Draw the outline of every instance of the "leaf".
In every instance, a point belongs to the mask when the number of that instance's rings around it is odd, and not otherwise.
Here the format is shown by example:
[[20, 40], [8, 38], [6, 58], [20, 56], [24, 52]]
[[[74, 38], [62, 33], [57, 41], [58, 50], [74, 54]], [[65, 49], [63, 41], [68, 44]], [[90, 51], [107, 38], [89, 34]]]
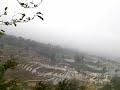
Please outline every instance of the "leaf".
[[37, 15], [40, 19], [44, 20], [44, 18], [38, 15]]
[[26, 22], [26, 20], [23, 20], [23, 22]]
[[5, 12], [8, 8], [9, 7], [5, 7]]
[[2, 30], [0, 31], [4, 32], [6, 31]]
[[20, 3], [21, 6], [22, 4], [22, 6], [26, 4], [22, 3]]
[[13, 23], [16, 28], [17, 24], [15, 23]]
[[38, 5], [34, 5], [34, 7], [38, 7]]
[[20, 20], [24, 19], [22, 18], [18, 19]]
[[22, 14], [23, 18], [25, 15], [26, 14]]
[[30, 17], [27, 17], [29, 18], [25, 18], [28, 20], [30, 20]]
[[43, 15], [41, 12], [37, 12], [36, 14], [40, 14]]
[[4, 15], [7, 15], [7, 12], [4, 12]]
[[29, 3], [33, 4], [35, 3], [31, 2]]
[[9, 25], [9, 22], [5, 22], [4, 21], [5, 25]]
[[25, 16], [25, 14], [22, 14], [22, 18], [21, 18], [22, 20]]

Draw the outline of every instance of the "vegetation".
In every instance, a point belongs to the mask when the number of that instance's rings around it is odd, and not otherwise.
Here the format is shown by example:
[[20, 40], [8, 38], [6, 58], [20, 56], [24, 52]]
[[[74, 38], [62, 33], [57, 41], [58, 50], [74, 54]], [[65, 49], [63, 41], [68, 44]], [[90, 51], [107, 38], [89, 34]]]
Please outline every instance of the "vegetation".
[[14, 69], [17, 64], [15, 60], [15, 58], [11, 58], [11, 59], [6, 61], [5, 63], [1, 64], [0, 65], [0, 90], [21, 90], [21, 88], [19, 84], [16, 79], [11, 79], [13, 80], [9, 79], [11, 80], [6, 80], [5, 78], [5, 74], [7, 70], [12, 69]]
[[[0, 30], [0, 44], [0, 48], [4, 49], [5, 46], [8, 45], [25, 49], [27, 51], [32, 50], [46, 57], [50, 58], [50, 59], [55, 61], [56, 59], [56, 57], [60, 59], [65, 59], [63, 58], [67, 57], [71, 55], [71, 52], [70, 55], [66, 55], [66, 52], [69, 52], [69, 50], [64, 50], [61, 48], [57, 46], [53, 46], [49, 44], [44, 44], [35, 42], [31, 40], [24, 40], [23, 38], [19, 37], [19, 38], [11, 36], [6, 36], [2, 37], [4, 35], [5, 35], [5, 31], [4, 30]], [[16, 59], [12, 57], [8, 60], [2, 61], [0, 63], [0, 90], [24, 90], [24, 88], [15, 78], [13, 79], [6, 79], [5, 77], [5, 73], [10, 69], [14, 69], [17, 65]], [[35, 84], [37, 85], [31, 89], [36, 90], [87, 90], [89, 87], [88, 88], [86, 84], [81, 84], [79, 81], [75, 80], [70, 80], [66, 79], [62, 81], [55, 85], [47, 83], [41, 81]], [[41, 16], [44, 15], [40, 12], [36, 12], [36, 14], [32, 17], [26, 16], [26, 14], [24, 13], [17, 13], [22, 16], [18, 18], [13, 18], [17, 15], [14, 15], [11, 21], [6, 21], [2, 20], [1, 19], [0, 24], [8, 26], [8, 25], [12, 25], [17, 26], [17, 23], [23, 23], [28, 22], [32, 20], [36, 17], [41, 18], [39, 19], [43, 20], [45, 19]], [[106, 84], [99, 89], [100, 90], [120, 90], [120, 77], [114, 77], [111, 81], [111, 82]], [[36, 4], [33, 2], [21, 2], [18, 0], [17, 1], [21, 7], [26, 8], [24, 9], [36, 8], [40, 5], [43, 0], [40, 1], [40, 3]], [[87, 68], [84, 63], [84, 56], [75, 55], [74, 58], [75, 59], [77, 68]], [[8, 15], [8, 7], [5, 7], [4, 10], [3, 14], [0, 15], [0, 17]], [[106, 72], [106, 68], [103, 68], [103, 73]], [[2, 53], [1, 51], [0, 54]], [[2, 38], [1, 40], [1, 36]], [[117, 70], [116, 71], [117, 73]]]
[[[23, 49], [27, 51], [34, 51], [40, 55], [42, 55], [48, 58], [50, 58], [50, 59], [55, 61], [57, 57], [57, 59], [63, 59], [67, 57], [64, 57], [64, 55], [71, 56], [75, 55], [74, 54], [74, 52], [73, 51], [69, 52], [69, 50], [65, 49], [62, 48], [58, 46], [54, 46], [50, 44], [47, 44], [39, 43], [29, 39], [27, 40], [21, 37], [16, 37], [8, 35], [3, 35], [5, 36], [1, 38], [0, 41], [0, 47], [2, 48], [7, 46], [11, 46], [15, 48], [19, 48]], [[67, 54], [70, 53], [69, 55]], [[74, 55], [71, 55], [72, 54]]]
[[46, 83], [41, 81], [35, 84], [37, 85], [32, 89], [35, 90], [55, 90], [55, 86], [49, 83]]
[[[17, 26], [17, 23], [24, 23], [28, 22], [32, 20], [36, 17], [41, 18], [39, 19], [43, 20], [45, 19], [41, 16], [44, 15], [40, 12], [36, 12], [36, 14], [31, 17], [30, 16], [26, 16], [26, 13], [19, 12], [13, 16], [12, 15], [12, 19], [10, 21], [8, 20], [9, 21], [4, 20], [0, 20], [0, 24], [3, 25], [7, 25], [5, 26], [12, 25]], [[26, 9], [36, 8], [41, 4], [43, 0], [40, 0], [40, 3], [35, 4], [34, 1], [28, 1], [30, 2], [26, 1], [25, 2], [23, 1], [16, 0], [19, 4], [20, 6], [25, 8]], [[4, 16], [7, 16], [8, 14], [8, 8], [10, 7], [5, 7], [3, 11], [4, 11], [0, 16], [0, 18]], [[19, 15], [21, 17], [16, 17]]]
[[54, 85], [47, 83], [47, 84], [43, 82], [41, 82], [37, 83], [35, 87], [34, 86], [34, 90], [85, 90], [88, 88], [84, 85], [80, 85], [80, 82], [77, 80], [70, 80], [64, 79], [64, 80], [59, 82], [58, 84]]
[[108, 83], [105, 85], [100, 89], [98, 90], [120, 90], [120, 77], [113, 77], [110, 83]]
[[[54, 59], [58, 58], [59, 54], [61, 55], [62, 54], [66, 55], [66, 52], [70, 52], [68, 51], [56, 46], [53, 46], [49, 44], [38, 43], [34, 41], [30, 40], [26, 40], [20, 37], [15, 37], [7, 35], [3, 36], [5, 37], [0, 38], [0, 49], [3, 50], [5, 50], [7, 47], [8, 53], [11, 50], [16, 51], [15, 53], [16, 55], [16, 52], [23, 53], [25, 52], [20, 50], [26, 50], [27, 52], [32, 50], [46, 57], [48, 57], [54, 60]], [[92, 87], [87, 85], [78, 81], [74, 80], [70, 80], [64, 79], [66, 80], [61, 81], [56, 85], [51, 84], [46, 82], [40, 82], [35, 85], [37, 86], [32, 89], [34, 90], [97, 90]], [[1, 79], [0, 80], [1, 90], [7, 90], [7, 89], [7, 88], [12, 88], [10, 89], [8, 89], [8, 90], [22, 90], [22, 86], [23, 87], [16, 79], [9, 79], [11, 80], [5, 79], [5, 74], [9, 69], [13, 69], [17, 64], [15, 61], [15, 57], [14, 59], [11, 55], [11, 59], [6, 61], [1, 61], [0, 68]], [[110, 83], [108, 83], [98, 90], [110, 90], [115, 89], [113, 90], [118, 90], [120, 89], [119, 85], [120, 81], [120, 78], [118, 77], [116, 77], [112, 79]], [[75, 62], [76, 67], [85, 68], [87, 67], [83, 66], [85, 62], [84, 61], [79, 55], [74, 58], [78, 60], [77, 63]], [[103, 71], [106, 71], [104, 67]], [[9, 53], [8, 55], [12, 54], [13, 53]], [[2, 51], [1, 52], [0, 56], [1, 54], [2, 56]], [[17, 89], [12, 89], [13, 88], [15, 88]], [[79, 65], [78, 63], [79, 61]], [[4, 70], [3, 68], [4, 66]], [[27, 87], [26, 85], [25, 87]], [[5, 89], [3, 89], [4, 87]], [[74, 54], [73, 55], [74, 57]], [[80, 64], [81, 63], [83, 64]]]

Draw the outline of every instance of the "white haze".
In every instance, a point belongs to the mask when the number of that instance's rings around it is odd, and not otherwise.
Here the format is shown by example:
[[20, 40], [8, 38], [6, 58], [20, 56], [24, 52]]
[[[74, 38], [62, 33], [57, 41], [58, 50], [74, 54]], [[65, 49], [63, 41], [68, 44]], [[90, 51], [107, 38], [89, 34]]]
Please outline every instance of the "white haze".
[[[42, 21], [36, 18], [36, 19], [28, 23], [24, 24], [18, 24], [17, 27], [9, 26], [10, 27], [2, 26], [0, 28], [5, 29], [8, 34], [10, 34], [23, 37], [28, 38], [39, 41], [40, 42], [49, 43], [57, 45], [61, 45], [61, 46], [74, 48], [80, 50], [94, 54], [106, 55], [119, 57], [120, 55], [120, 0], [44, 0], [40, 7], [35, 10], [34, 9], [30, 10], [25, 10], [18, 5], [15, 1], [13, 6], [12, 2], [16, 0], [10, 1], [12, 0], [6, 0], [6, 3], [4, 3], [4, 6], [7, 5], [13, 9], [10, 10], [17, 10], [13, 13], [16, 13], [16, 11], [25, 12], [29, 15], [30, 15], [34, 14], [37, 10], [41, 11], [44, 15], [44, 21]], [[0, 3], [0, 7], [2, 6], [3, 8], [3, 3]]]

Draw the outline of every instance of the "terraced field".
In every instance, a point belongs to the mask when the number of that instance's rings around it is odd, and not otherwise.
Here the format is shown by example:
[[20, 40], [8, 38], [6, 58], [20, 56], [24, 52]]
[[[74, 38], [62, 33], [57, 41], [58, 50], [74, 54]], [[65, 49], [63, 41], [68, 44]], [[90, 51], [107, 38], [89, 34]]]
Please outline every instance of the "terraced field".
[[[30, 73], [36, 76], [36, 77], [40, 77], [44, 78], [42, 80], [44, 81], [51, 82], [55, 84], [62, 80], [67, 79], [65, 78], [70, 79], [76, 79], [82, 81], [94, 83], [96, 84], [99, 83], [109, 82], [110, 80], [110, 75], [105, 73], [104, 74], [102, 73], [95, 73], [88, 71], [83, 72], [85, 73], [79, 72], [77, 72], [75, 68], [70, 66], [70, 63], [69, 62], [67, 63], [60, 62], [54, 63], [51, 61], [49, 59], [45, 60], [45, 58], [41, 58], [41, 59], [32, 60], [32, 59], [28, 62], [19, 64], [18, 66], [19, 68], [29, 72]], [[96, 68], [98, 67], [94, 66], [96, 70]], [[50, 63], [52, 62], [52, 64]]]
[[73, 69], [75, 68], [66, 67], [68, 66], [63, 66], [59, 67], [55, 65], [53, 66], [52, 66], [48, 64], [44, 64], [40, 62], [33, 61], [29, 61], [31, 62], [25, 64], [21, 64], [17, 65], [20, 67], [18, 68], [21, 68], [32, 73], [33, 74], [35, 74], [37, 76], [41, 76], [47, 79], [45, 80], [48, 81], [53, 81], [51, 82], [56, 83], [66, 78], [68, 79], [72, 79], [73, 78], [81, 80], [86, 80], [84, 79], [88, 77], [84, 75], [79, 73], [78, 72]]

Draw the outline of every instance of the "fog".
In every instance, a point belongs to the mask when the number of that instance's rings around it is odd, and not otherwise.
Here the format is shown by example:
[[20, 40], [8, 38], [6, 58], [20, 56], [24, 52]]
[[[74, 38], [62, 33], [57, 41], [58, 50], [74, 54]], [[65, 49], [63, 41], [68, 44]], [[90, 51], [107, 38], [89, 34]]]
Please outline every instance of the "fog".
[[[20, 36], [34, 40], [41, 42], [48, 43], [50, 43], [54, 45], [59, 45], [65, 47], [73, 48], [81, 51], [86, 52], [93, 54], [97, 54], [109, 56], [119, 57], [120, 55], [120, 0], [69, 0], [44, 0], [40, 7], [36, 9], [29, 10], [25, 10], [18, 5], [17, 2], [14, 2], [14, 6], [13, 7], [13, 2], [10, 2], [10, 0], [6, 0], [6, 1], [3, 5], [3, 2], [0, 3], [0, 7], [7, 5], [9, 6], [11, 14], [18, 12], [25, 12], [29, 15], [31, 15], [35, 13], [35, 11], [41, 11], [44, 15], [44, 21], [42, 21], [37, 18], [30, 22], [23, 24], [18, 24], [17, 27], [11, 26], [0, 26], [2, 29], [6, 30], [6, 33], [12, 35]], [[2, 12], [2, 7], [1, 10]]]

